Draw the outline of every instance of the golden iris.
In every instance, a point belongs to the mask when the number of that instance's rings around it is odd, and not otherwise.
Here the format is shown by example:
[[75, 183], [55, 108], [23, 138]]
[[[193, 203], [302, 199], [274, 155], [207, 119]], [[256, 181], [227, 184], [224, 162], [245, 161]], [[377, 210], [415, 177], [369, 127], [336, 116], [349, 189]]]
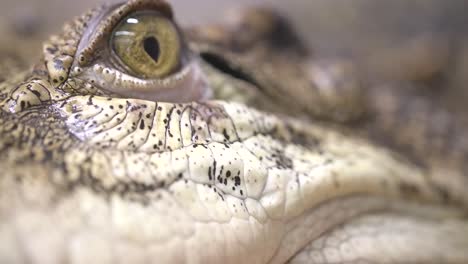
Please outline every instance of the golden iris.
[[135, 74], [139, 77], [146, 78], [162, 78], [167, 76], [174, 72], [179, 67], [181, 48], [181, 42], [178, 30], [172, 21], [155, 12], [146, 12], [142, 13], [136, 13], [128, 16], [117, 26], [112, 35], [111, 42], [112, 48], [123, 64]]

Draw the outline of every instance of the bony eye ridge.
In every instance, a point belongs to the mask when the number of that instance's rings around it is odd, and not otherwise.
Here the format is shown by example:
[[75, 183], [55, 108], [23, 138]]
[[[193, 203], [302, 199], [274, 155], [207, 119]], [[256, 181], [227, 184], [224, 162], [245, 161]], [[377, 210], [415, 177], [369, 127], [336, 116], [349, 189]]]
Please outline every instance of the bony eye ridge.
[[110, 46], [122, 67], [126, 69], [137, 77], [148, 79], [160, 79], [166, 77], [179, 69], [181, 58], [181, 51], [182, 47], [179, 33], [173, 22], [160, 14], [156, 12], [137, 12], [127, 16], [117, 25], [112, 34], [110, 41]]

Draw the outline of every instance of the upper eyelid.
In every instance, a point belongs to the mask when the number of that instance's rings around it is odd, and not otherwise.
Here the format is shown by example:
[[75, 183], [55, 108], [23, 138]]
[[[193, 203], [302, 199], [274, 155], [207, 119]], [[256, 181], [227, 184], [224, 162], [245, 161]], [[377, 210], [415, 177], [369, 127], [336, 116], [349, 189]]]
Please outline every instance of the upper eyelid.
[[[172, 9], [169, 4], [164, 1], [156, 0], [132, 0], [127, 3], [114, 9], [115, 5], [111, 6], [105, 6], [103, 10], [100, 11], [100, 15], [91, 19], [96, 23], [92, 26], [97, 27], [97, 31], [92, 30], [96, 28], [88, 28], [82, 38], [78, 47], [77, 57], [78, 59], [76, 63], [80, 66], [86, 66], [89, 62], [93, 54], [100, 43], [107, 38], [117, 24], [125, 17], [131, 13], [141, 10], [154, 10], [165, 16], [169, 19], [173, 20], [173, 14]], [[105, 17], [105, 19], [101, 21]]]

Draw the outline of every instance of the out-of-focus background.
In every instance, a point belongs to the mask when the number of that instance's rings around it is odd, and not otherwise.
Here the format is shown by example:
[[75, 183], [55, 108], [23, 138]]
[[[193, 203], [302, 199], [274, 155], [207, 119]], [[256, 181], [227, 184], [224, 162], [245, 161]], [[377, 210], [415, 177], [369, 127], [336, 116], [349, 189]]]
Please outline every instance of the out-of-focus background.
[[[226, 9], [244, 6], [257, 6], [262, 5], [274, 7], [289, 17], [302, 36], [317, 54], [325, 56], [348, 56], [360, 58], [364, 62], [366, 70], [392, 78], [424, 78], [443, 68], [450, 72], [452, 83], [459, 87], [468, 81], [468, 18], [468, 0], [287, 0], [169, 0], [173, 5], [178, 20], [182, 26], [215, 22], [222, 20]], [[78, 1], [62, 0], [1, 0], [0, 9], [0, 26], [19, 28], [25, 32], [35, 27], [41, 28], [43, 33], [58, 31], [63, 22], [102, 2], [101, 0], [82, 0]], [[4, 42], [8, 37], [2, 37]]]
[[[224, 11], [229, 8], [253, 5], [263, 5], [272, 6], [280, 10], [291, 19], [307, 40], [325, 50], [336, 50], [343, 46], [355, 46], [371, 41], [384, 40], [393, 34], [404, 35], [438, 31], [440, 33], [446, 33], [450, 31], [457, 31], [467, 26], [468, 18], [466, 12], [468, 5], [468, 0], [322, 0], [206, 0], [168, 0], [173, 4], [178, 20], [184, 25], [211, 22], [223, 19]], [[0, 6], [0, 19], [13, 23], [26, 17], [33, 23], [39, 23], [51, 30], [59, 30], [61, 23], [106, 0], [82, 0], [78, 1], [62, 0], [2, 0]], [[109, 0], [116, 2], [123, 0]]]

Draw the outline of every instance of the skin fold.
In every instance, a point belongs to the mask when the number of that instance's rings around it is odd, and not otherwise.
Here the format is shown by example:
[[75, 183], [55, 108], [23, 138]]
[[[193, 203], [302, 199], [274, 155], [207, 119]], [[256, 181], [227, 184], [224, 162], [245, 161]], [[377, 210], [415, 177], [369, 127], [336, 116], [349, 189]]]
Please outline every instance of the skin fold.
[[[182, 29], [177, 26], [177, 12], [168, 3], [157, 0], [132, 0], [125, 3], [101, 5], [64, 25], [62, 31], [45, 41], [35, 60], [21, 51], [26, 44], [19, 40], [0, 51], [0, 263], [408, 263], [468, 263], [468, 257], [468, 176], [468, 142], [465, 138], [467, 127], [461, 105], [452, 107], [439, 97], [452, 98], [459, 90], [442, 90], [433, 77], [439, 70], [435, 64], [430, 71], [410, 65], [415, 73], [397, 80], [382, 80], [364, 75], [355, 61], [345, 58], [317, 58], [302, 42], [286, 19], [269, 9], [256, 8], [239, 11], [222, 23]], [[128, 50], [123, 61], [116, 56], [112, 41], [115, 28], [135, 14], [152, 14], [158, 17], [155, 36], [148, 45], [168, 34], [171, 42], [181, 40], [168, 58], [170, 67], [150, 78], [137, 74], [146, 53], [136, 46]], [[150, 67], [157, 67], [159, 53], [165, 55], [164, 44], [150, 49], [153, 61]], [[405, 43], [387, 53], [405, 57]], [[132, 51], [137, 51], [140, 62], [132, 60]]]

